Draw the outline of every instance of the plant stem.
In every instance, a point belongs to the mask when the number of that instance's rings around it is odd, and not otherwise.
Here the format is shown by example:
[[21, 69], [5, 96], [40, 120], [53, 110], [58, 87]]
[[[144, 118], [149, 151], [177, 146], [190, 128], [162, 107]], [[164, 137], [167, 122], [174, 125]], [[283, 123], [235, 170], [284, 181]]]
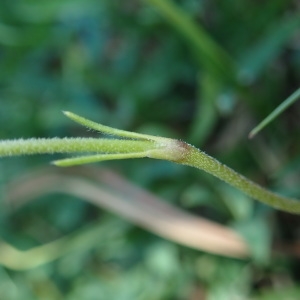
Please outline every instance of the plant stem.
[[0, 141], [0, 157], [8, 156], [29, 155], [36, 154], [71, 153], [78, 152], [85, 153], [83, 152], [96, 153], [123, 153], [142, 152], [153, 149], [154, 142], [147, 140], [129, 140], [89, 138], [55, 138], [47, 139], [43, 138], [37, 139], [25, 139]]
[[269, 191], [241, 175], [225, 165], [196, 148], [188, 144], [188, 154], [184, 156], [183, 160], [178, 163], [186, 165], [201, 169], [213, 175], [235, 187], [251, 197], [260, 201], [275, 208], [292, 213], [300, 214], [300, 202], [296, 199], [281, 196], [270, 191]]
[[142, 158], [146, 157], [171, 161], [176, 163], [201, 169], [215, 176], [242, 191], [249, 196], [273, 207], [288, 212], [300, 214], [300, 202], [296, 199], [284, 197], [267, 190], [236, 172], [198, 149], [182, 141], [163, 137], [140, 134], [108, 127], [91, 121], [69, 112], [65, 112], [65, 115], [80, 124], [105, 133], [115, 135], [116, 139], [98, 138], [71, 138], [33, 139], [23, 140], [25, 139], [0, 141], [0, 157], [5, 156], [12, 156], [50, 153], [72, 153], [76, 152], [83, 153], [92, 153], [92, 155], [86, 154], [79, 157], [63, 159], [53, 162], [58, 166], [69, 166], [114, 159]]

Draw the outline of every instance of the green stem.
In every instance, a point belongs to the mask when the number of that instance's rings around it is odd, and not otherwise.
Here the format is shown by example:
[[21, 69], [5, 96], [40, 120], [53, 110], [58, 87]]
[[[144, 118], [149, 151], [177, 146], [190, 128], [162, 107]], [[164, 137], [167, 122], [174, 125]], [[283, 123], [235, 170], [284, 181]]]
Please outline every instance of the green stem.
[[25, 140], [21, 139], [0, 141], [0, 157], [8, 156], [29, 155], [35, 154], [72, 153], [78, 152], [85, 153], [83, 152], [96, 153], [123, 153], [142, 152], [153, 149], [154, 145], [154, 141], [144, 140], [128, 140], [110, 139], [88, 138], [53, 138], [49, 139], [41, 138], [39, 139], [29, 139]]
[[105, 133], [115, 135], [118, 139], [78, 138], [64, 138], [16, 140], [0, 141], [0, 156], [10, 156], [36, 154], [51, 153], [72, 153], [76, 152], [83, 153], [96, 153], [93, 155], [84, 155], [80, 157], [71, 158], [55, 161], [54, 164], [61, 166], [69, 166], [94, 162], [112, 159], [118, 159], [139, 158], [146, 157], [171, 161], [176, 163], [201, 169], [215, 176], [242, 191], [251, 197], [278, 209], [293, 213], [300, 213], [300, 202], [296, 199], [284, 197], [267, 190], [236, 172], [203, 152], [188, 144], [182, 141], [162, 137], [140, 134], [111, 128], [91, 121], [69, 112], [65, 112], [65, 115], [80, 124]]
[[186, 165], [201, 169], [213, 175], [235, 187], [251, 197], [260, 201], [275, 208], [292, 213], [300, 214], [300, 202], [296, 199], [281, 196], [265, 189], [257, 184], [246, 178], [225, 165], [196, 148], [192, 146], [188, 145], [188, 151], [183, 160], [178, 163]]

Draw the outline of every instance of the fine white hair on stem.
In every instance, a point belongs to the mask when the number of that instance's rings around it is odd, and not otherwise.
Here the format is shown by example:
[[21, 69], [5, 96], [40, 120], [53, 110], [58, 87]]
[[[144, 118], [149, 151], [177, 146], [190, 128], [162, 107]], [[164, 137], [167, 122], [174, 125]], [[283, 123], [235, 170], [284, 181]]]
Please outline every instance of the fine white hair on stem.
[[193, 167], [203, 170], [235, 187], [251, 197], [280, 210], [300, 214], [300, 202], [299, 200], [282, 196], [269, 191], [236, 172], [198, 149], [180, 140], [142, 134], [112, 128], [89, 120], [70, 112], [64, 112], [65, 115], [76, 122], [87, 127], [115, 137], [111, 139], [105, 138], [65, 138], [14, 140], [0, 141], [0, 156], [11, 156], [50, 153], [80, 153], [80, 156], [57, 160], [52, 163], [63, 167], [109, 160], [140, 158], [146, 157], [171, 161], [176, 163]]

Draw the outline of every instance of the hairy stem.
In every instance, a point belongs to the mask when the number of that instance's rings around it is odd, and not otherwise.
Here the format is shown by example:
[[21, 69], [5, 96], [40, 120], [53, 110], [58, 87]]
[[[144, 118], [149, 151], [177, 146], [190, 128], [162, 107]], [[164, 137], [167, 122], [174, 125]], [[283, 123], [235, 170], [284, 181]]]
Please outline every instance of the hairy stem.
[[288, 212], [300, 214], [300, 202], [296, 199], [281, 196], [270, 191], [269, 191], [241, 175], [225, 165], [196, 148], [190, 145], [187, 145], [187, 152], [185, 156], [184, 154], [184, 159], [179, 162], [178, 163], [201, 169], [211, 174], [228, 183], [253, 198], [259, 200], [264, 203], [278, 209]]
[[64, 112], [67, 117], [80, 124], [107, 134], [115, 135], [116, 139], [90, 138], [64, 138], [16, 140], [0, 141], [0, 156], [11, 156], [37, 154], [50, 153], [92, 153], [76, 157], [59, 160], [54, 162], [57, 166], [68, 166], [96, 162], [105, 160], [149, 157], [150, 158], [166, 160], [201, 169], [215, 176], [242, 191], [251, 197], [271, 206], [278, 209], [293, 213], [300, 213], [300, 201], [292, 198], [284, 197], [267, 190], [236, 172], [203, 152], [188, 144], [182, 141], [157, 136], [153, 136], [115, 129], [91, 121], [69, 112]]
[[146, 140], [130, 140], [87, 138], [55, 138], [47, 139], [42, 138], [38, 139], [28, 139], [8, 140], [0, 141], [0, 157], [7, 156], [29, 155], [34, 154], [72, 153], [76, 152], [108, 153], [120, 153], [143, 152], [153, 148], [154, 142]]

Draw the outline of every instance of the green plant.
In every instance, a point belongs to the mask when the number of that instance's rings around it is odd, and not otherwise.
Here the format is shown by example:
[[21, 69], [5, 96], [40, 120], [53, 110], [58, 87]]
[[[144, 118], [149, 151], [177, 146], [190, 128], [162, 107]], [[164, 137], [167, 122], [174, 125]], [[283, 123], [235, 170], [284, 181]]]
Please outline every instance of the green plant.
[[300, 88], [299, 88], [291, 95], [286, 99], [275, 109], [262, 121], [254, 128], [253, 128], [249, 134], [249, 138], [252, 138], [266, 126], [271, 122], [280, 114], [295, 102], [299, 99], [300, 95]]
[[81, 152], [98, 153], [91, 155], [84, 155], [77, 157], [58, 160], [53, 162], [53, 164], [63, 167], [83, 164], [107, 160], [119, 159], [138, 158], [146, 157], [171, 161], [176, 163], [201, 169], [213, 175], [239, 189], [248, 195], [262, 202], [278, 209], [293, 213], [300, 213], [300, 202], [294, 199], [281, 196], [269, 191], [258, 185], [191, 145], [179, 140], [137, 133], [120, 130], [105, 126], [86, 119], [70, 112], [64, 112], [65, 115], [80, 124], [103, 133], [112, 135], [117, 137], [116, 139], [78, 138], [66, 138], [15, 140], [6, 140], [0, 142], [0, 156], [26, 155], [31, 154], [54, 153], [68, 153]]

